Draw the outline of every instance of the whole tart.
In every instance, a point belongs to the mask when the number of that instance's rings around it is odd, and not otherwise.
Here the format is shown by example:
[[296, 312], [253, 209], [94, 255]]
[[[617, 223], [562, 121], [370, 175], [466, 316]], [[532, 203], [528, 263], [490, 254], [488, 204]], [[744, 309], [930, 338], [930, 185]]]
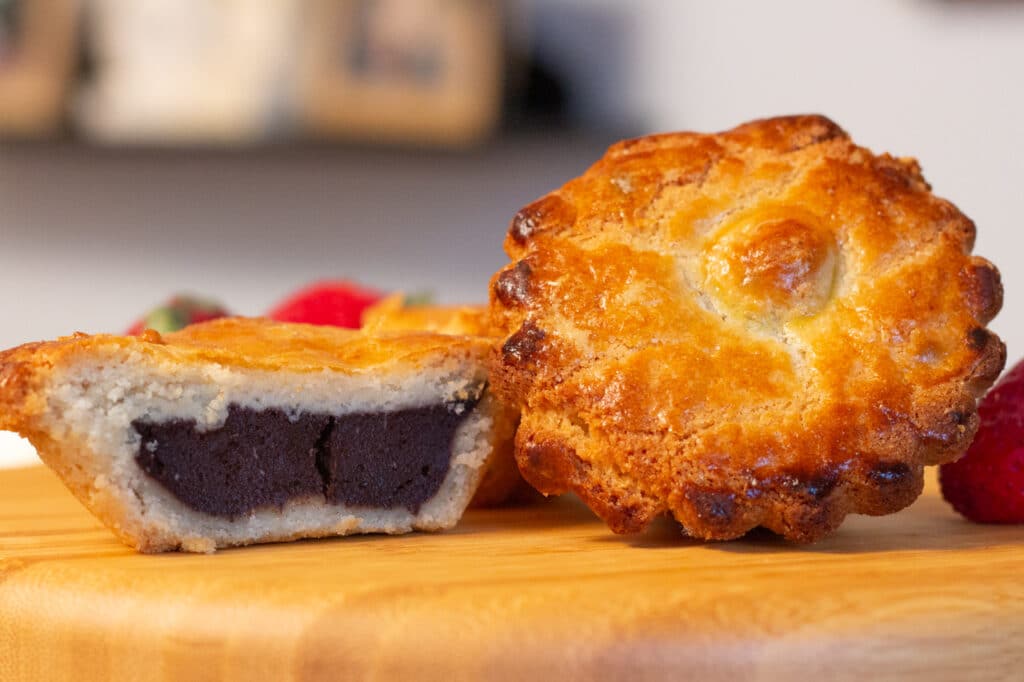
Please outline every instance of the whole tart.
[[74, 494], [124, 542], [141, 551], [212, 551], [219, 547], [353, 533], [393, 533], [451, 528], [471, 500], [498, 442], [506, 440], [495, 419], [502, 409], [487, 391], [487, 359], [493, 342], [480, 337], [416, 333], [374, 335], [345, 329], [227, 317], [161, 336], [150, 329], [139, 336], [77, 335], [0, 352], [0, 429], [12, 429], [27, 437]]
[[582, 175], [519, 211], [512, 222], [504, 246], [513, 262], [491, 279], [492, 322], [504, 333], [492, 361], [491, 384], [499, 397], [522, 409], [515, 454], [524, 477], [546, 495], [574, 491], [617, 532], [640, 531], [656, 516], [669, 511], [692, 537], [729, 540], [761, 525], [793, 541], [813, 541], [836, 529], [848, 513], [887, 514], [909, 505], [922, 491], [924, 466], [953, 460], [966, 450], [978, 425], [976, 402], [1005, 365], [1005, 347], [985, 326], [1002, 307], [1002, 286], [994, 265], [972, 254], [976, 226], [951, 203], [932, 194], [915, 160], [868, 152], [828, 118], [810, 115], [758, 120], [719, 134], [673, 133], [622, 141]]

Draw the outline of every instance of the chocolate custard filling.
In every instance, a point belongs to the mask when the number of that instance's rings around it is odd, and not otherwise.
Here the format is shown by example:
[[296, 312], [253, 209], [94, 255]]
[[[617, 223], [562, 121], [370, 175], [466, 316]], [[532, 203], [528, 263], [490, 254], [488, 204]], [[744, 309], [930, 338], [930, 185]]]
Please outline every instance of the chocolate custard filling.
[[223, 517], [235, 517], [265, 506], [280, 507], [292, 499], [314, 495], [334, 504], [390, 509], [403, 507], [414, 513], [437, 492], [448, 472], [455, 432], [476, 405], [476, 399], [394, 411], [337, 415], [306, 413], [291, 417], [280, 409], [257, 410], [232, 404], [222, 427], [199, 431], [194, 420], [177, 419], [154, 423], [140, 419], [131, 423], [142, 439], [135, 459], [141, 468], [191, 509]]

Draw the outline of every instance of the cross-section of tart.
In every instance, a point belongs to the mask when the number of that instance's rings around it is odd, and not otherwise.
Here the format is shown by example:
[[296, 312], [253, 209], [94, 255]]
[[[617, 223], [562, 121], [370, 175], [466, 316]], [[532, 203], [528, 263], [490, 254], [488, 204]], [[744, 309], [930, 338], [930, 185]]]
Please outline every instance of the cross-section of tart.
[[196, 325], [162, 337], [150, 330], [138, 337], [77, 335], [52, 342], [30, 344], [0, 353], [0, 427], [24, 434], [75, 495], [126, 543], [144, 552], [172, 550], [211, 551], [219, 547], [320, 536], [444, 529], [455, 525], [473, 495], [491, 451], [495, 404], [487, 393], [486, 357], [491, 344], [481, 338], [430, 334], [372, 335], [334, 328], [231, 318]]
[[618, 532], [637, 531], [657, 515], [670, 511], [693, 537], [731, 539], [761, 525], [795, 541], [811, 541], [836, 528], [848, 513], [887, 514], [906, 506], [921, 493], [923, 466], [956, 459], [970, 443], [978, 424], [976, 400], [1000, 373], [1006, 355], [1002, 342], [985, 328], [1001, 307], [1002, 289], [996, 267], [971, 253], [976, 226], [951, 203], [932, 194], [915, 160], [875, 154], [855, 144], [837, 125], [818, 115], [759, 120], [720, 134], [666, 134], [617, 143], [585, 174], [521, 210], [512, 222], [505, 245], [512, 262], [492, 280], [492, 310], [504, 336], [495, 357], [492, 385], [500, 398], [523, 409], [515, 453], [524, 477], [546, 494], [575, 491]]
[[[372, 333], [387, 333], [425, 331], [447, 334], [485, 336], [497, 343], [487, 307], [466, 305], [458, 306], [406, 305], [404, 295], [396, 294], [382, 300], [365, 310], [362, 316], [363, 330]], [[519, 417], [518, 411], [510, 406], [502, 404], [494, 410], [493, 454], [486, 466], [481, 482], [471, 503], [471, 507], [490, 507], [515, 502], [523, 502], [538, 498], [537, 492], [522, 479], [513, 455], [513, 440]]]

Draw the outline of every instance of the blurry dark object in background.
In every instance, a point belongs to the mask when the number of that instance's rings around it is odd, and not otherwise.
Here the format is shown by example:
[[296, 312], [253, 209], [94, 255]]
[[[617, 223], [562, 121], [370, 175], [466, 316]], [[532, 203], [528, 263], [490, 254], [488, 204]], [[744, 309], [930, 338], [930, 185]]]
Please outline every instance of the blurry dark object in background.
[[320, 136], [355, 138], [376, 141], [459, 146], [479, 141], [494, 128], [500, 113], [502, 69], [502, 14], [495, 0], [312, 0], [302, 5], [299, 112], [307, 131]]
[[530, 4], [526, 29], [532, 62], [562, 86], [561, 95], [566, 118], [576, 126], [597, 130], [613, 130], [624, 135], [646, 128], [644, 124], [636, 119], [635, 103], [631, 94], [636, 91], [635, 76], [629, 72], [637, 51], [637, 17], [653, 9], [639, 9], [635, 3], [557, 2], [535, 2]]
[[509, 70], [508, 75], [521, 75], [519, 79], [506, 81], [506, 88], [503, 125], [508, 129], [527, 130], [542, 128], [565, 128], [571, 123], [568, 114], [568, 99], [563, 78], [544, 63], [535, 59], [533, 55], [525, 54], [521, 56], [524, 63], [522, 69]]
[[0, 135], [37, 136], [52, 133], [60, 124], [70, 77], [73, 69], [78, 15], [76, 0], [0, 0]]
[[0, 0], [0, 64], [9, 61], [14, 56], [17, 39], [17, 34], [20, 5], [14, 0]]

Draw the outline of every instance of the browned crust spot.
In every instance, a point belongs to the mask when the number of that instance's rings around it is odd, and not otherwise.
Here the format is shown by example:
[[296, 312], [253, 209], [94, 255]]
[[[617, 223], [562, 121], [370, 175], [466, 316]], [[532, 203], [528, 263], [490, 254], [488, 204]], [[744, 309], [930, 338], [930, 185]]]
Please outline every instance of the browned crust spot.
[[[969, 372], [965, 387], [974, 398], [980, 398], [1000, 375], [1006, 363], [1006, 347], [1002, 340], [993, 333], [989, 332], [983, 337], [975, 328], [969, 332], [967, 342], [968, 346], [977, 351], [977, 357]], [[983, 341], [984, 345], [979, 348], [975, 345]]]
[[965, 288], [968, 294], [967, 303], [979, 325], [985, 325], [994, 318], [1002, 307], [1004, 293], [1000, 274], [992, 263], [981, 257], [972, 256], [969, 263], [961, 270], [960, 275], [965, 281]]
[[874, 159], [874, 166], [878, 178], [889, 193], [903, 192], [912, 190], [919, 191], [927, 191], [931, 188], [921, 175], [920, 167], [916, 159], [908, 158], [896, 158], [886, 154], [882, 154]]
[[529, 441], [517, 448], [516, 456], [521, 471], [528, 482], [545, 495], [561, 494], [570, 490], [573, 485], [580, 484], [588, 478], [590, 471], [589, 465], [579, 458], [573, 449], [560, 440], [547, 439], [538, 441]]
[[837, 124], [825, 116], [814, 114], [807, 114], [756, 120], [740, 126], [728, 132], [736, 136], [749, 136], [762, 146], [779, 151], [788, 152], [798, 151], [817, 144], [839, 139], [848, 139], [847, 133]]
[[734, 526], [738, 508], [736, 500], [736, 494], [730, 491], [709, 489], [697, 486], [687, 486], [683, 491], [683, 497], [689, 505], [691, 514], [696, 517], [705, 528], [710, 536], [725, 534], [731, 534], [730, 529]]
[[516, 333], [508, 338], [501, 348], [505, 361], [515, 365], [525, 364], [535, 360], [542, 350], [544, 342], [547, 335], [545, 331], [539, 328], [533, 321], [527, 320]]
[[509, 229], [509, 235], [517, 244], [524, 245], [537, 233], [555, 231], [573, 226], [576, 219], [576, 212], [574, 207], [557, 194], [552, 194], [541, 198], [520, 210], [512, 220]]
[[532, 272], [530, 265], [526, 260], [521, 260], [503, 270], [495, 280], [494, 291], [499, 301], [508, 307], [518, 306], [528, 301], [530, 294], [530, 276]]

